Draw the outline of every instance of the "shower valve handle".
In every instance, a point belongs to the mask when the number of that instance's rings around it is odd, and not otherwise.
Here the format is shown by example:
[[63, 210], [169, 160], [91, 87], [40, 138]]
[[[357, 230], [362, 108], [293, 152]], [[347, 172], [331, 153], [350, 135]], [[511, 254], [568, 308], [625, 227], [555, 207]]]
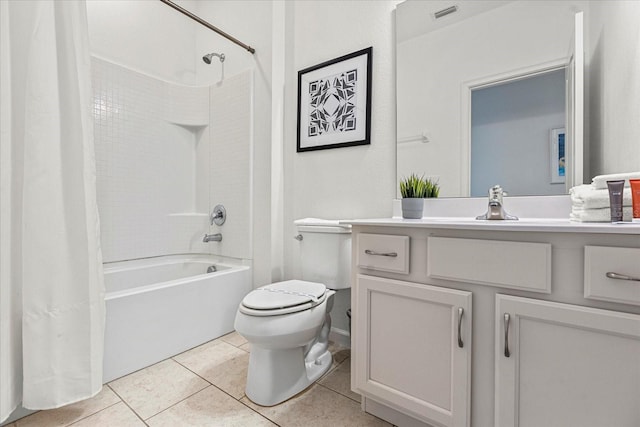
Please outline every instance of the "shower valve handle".
[[223, 205], [219, 204], [220, 205], [216, 205], [210, 215], [210, 223], [212, 226], [215, 222], [216, 225], [222, 225], [225, 223], [226, 219], [226, 210]]

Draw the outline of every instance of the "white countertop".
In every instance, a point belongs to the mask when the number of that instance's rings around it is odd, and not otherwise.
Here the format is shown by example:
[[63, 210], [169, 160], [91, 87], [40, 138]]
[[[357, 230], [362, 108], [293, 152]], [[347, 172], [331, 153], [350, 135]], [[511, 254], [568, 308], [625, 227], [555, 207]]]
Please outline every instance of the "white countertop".
[[572, 222], [567, 219], [553, 218], [521, 218], [515, 221], [507, 220], [478, 220], [468, 217], [424, 217], [420, 219], [405, 219], [398, 217], [393, 218], [359, 219], [339, 221], [344, 224], [378, 226], [425, 228], [500, 231], [581, 233], [596, 233], [640, 235], [640, 223], [625, 222], [621, 223], [588, 223]]

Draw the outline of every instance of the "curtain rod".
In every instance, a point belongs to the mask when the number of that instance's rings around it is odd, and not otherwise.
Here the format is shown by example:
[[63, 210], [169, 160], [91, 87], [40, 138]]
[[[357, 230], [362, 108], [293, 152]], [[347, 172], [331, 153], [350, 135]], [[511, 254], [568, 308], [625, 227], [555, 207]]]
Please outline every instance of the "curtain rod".
[[255, 54], [255, 49], [248, 45], [242, 42], [209, 23], [201, 18], [169, 0], [160, 0], [160, 1], [197, 22], [215, 32], [247, 50], [252, 54]]

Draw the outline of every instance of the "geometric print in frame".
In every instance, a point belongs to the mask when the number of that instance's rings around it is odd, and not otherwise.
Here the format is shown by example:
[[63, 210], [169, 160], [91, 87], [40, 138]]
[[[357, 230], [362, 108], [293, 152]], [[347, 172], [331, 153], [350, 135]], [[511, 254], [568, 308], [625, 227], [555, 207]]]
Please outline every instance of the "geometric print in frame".
[[331, 133], [349, 132], [356, 129], [356, 112], [355, 98], [357, 78], [357, 68], [339, 74], [314, 81], [309, 83], [309, 105], [308, 137]]
[[298, 71], [297, 134], [296, 152], [301, 152], [362, 145], [369, 145], [371, 141], [371, 104], [372, 74], [372, 46], [306, 68]]

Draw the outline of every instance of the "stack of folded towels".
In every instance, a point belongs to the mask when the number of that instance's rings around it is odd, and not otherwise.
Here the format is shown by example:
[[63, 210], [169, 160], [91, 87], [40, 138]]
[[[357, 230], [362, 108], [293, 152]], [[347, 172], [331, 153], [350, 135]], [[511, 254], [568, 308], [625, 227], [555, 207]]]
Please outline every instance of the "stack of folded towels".
[[640, 179], [640, 172], [615, 174], [597, 176], [592, 180], [592, 184], [588, 184], [576, 186], [570, 189], [570, 193], [572, 205], [572, 210], [570, 216], [570, 221], [585, 222], [611, 222], [609, 193], [607, 185], [607, 181], [614, 180], [625, 180], [625, 186], [623, 194], [623, 219], [630, 219], [632, 215], [632, 203], [631, 192], [629, 186], [629, 179]]

